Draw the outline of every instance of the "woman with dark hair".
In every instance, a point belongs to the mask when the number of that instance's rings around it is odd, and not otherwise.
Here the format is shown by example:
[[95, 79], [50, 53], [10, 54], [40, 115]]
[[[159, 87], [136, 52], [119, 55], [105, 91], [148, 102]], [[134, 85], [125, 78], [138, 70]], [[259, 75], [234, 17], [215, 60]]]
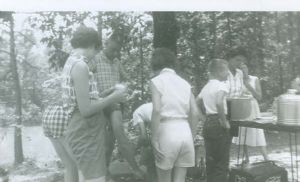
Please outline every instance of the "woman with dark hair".
[[192, 93], [190, 84], [175, 73], [174, 69], [176, 57], [174, 53], [165, 48], [156, 48], [152, 55], [152, 69], [157, 76], [151, 79], [151, 83], [150, 88], [152, 92], [152, 98], [153, 108], [151, 125], [152, 137], [151, 138], [155, 156], [155, 162], [157, 170], [158, 182], [184, 182], [188, 166], [192, 168], [195, 164], [194, 156], [195, 156], [191, 127], [197, 122], [198, 114], [194, 96]]
[[[247, 158], [243, 161], [245, 165], [246, 164], [250, 162], [249, 161], [248, 146], [255, 147], [259, 147], [260, 151], [263, 156], [264, 160], [268, 160], [265, 137], [263, 129], [251, 128], [247, 128], [241, 127], [241, 132], [240, 132], [238, 137], [233, 138], [233, 143], [239, 145], [241, 141], [246, 143], [244, 143], [245, 158]], [[262, 98], [261, 86], [258, 77], [254, 76], [248, 74], [248, 68], [246, 64], [242, 63], [240, 67], [240, 68], [243, 72], [244, 78], [244, 84], [243, 95], [251, 98], [251, 113], [250, 118], [256, 118], [260, 117], [260, 109], [258, 103]]]
[[116, 89], [109, 95], [103, 98], [99, 98], [96, 81], [95, 83], [93, 75], [89, 68], [88, 63], [95, 56], [98, 51], [99, 45], [99, 39], [98, 34], [94, 29], [82, 26], [75, 31], [71, 40], [71, 43], [73, 50], [64, 66], [63, 72], [62, 89], [63, 105], [68, 115], [68, 126], [65, 133], [66, 142], [76, 163], [78, 168], [82, 173], [85, 181], [94, 182], [105, 182], [106, 172], [107, 174], [105, 152], [105, 131], [106, 121], [102, 110], [109, 105], [113, 103], [125, 101], [126, 97], [126, 89]]

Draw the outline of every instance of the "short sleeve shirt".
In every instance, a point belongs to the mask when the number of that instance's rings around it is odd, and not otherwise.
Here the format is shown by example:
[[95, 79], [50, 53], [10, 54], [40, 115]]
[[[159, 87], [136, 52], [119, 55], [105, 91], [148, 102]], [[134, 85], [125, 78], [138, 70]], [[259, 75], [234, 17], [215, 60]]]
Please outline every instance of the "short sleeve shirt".
[[164, 119], [168, 119], [172, 118], [177, 119], [187, 119], [190, 108], [190, 104], [191, 88], [190, 84], [179, 76], [178, 76], [174, 70], [168, 68], [164, 68], [160, 73], [160, 74], [152, 79], [151, 80], [154, 85], [161, 95], [161, 118]]
[[133, 126], [135, 126], [139, 123], [150, 123], [151, 121], [151, 119], [153, 107], [152, 103], [147, 103], [145, 104], [144, 104], [140, 106], [134, 111], [133, 116]]
[[97, 85], [99, 92], [100, 93], [107, 89], [108, 89], [114, 86], [118, 83], [120, 83], [120, 65], [118, 60], [116, 60], [112, 61], [107, 58], [103, 52], [102, 52], [97, 55], [96, 56], [94, 60], [93, 60], [96, 67], [96, 72], [95, 74], [97, 82]]
[[[220, 92], [225, 92], [227, 95], [229, 92], [228, 88], [226, 84], [227, 83], [214, 79], [212, 79], [208, 81], [208, 82], [203, 88], [198, 96], [198, 98], [202, 99], [206, 110], [206, 114], [216, 114], [218, 113], [217, 108], [217, 94]], [[227, 106], [226, 99], [224, 99], [224, 111], [226, 115], [227, 113]]]

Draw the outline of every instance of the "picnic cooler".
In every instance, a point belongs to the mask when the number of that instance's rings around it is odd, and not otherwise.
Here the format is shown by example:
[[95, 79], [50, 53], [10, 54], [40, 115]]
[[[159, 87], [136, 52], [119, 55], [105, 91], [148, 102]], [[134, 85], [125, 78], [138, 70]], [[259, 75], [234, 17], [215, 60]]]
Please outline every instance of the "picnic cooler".
[[245, 166], [241, 165], [231, 168], [229, 180], [229, 182], [288, 182], [287, 173], [287, 172], [284, 168], [277, 165], [272, 161], [266, 161], [262, 162], [252, 163], [250, 164]]

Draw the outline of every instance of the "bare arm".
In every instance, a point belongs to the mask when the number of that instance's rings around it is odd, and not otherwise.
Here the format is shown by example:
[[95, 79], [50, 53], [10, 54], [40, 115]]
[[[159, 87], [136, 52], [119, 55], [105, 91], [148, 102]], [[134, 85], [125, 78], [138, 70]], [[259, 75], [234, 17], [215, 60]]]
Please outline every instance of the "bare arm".
[[197, 105], [200, 117], [201, 120], [204, 121], [205, 121], [206, 110], [205, 109], [204, 103], [202, 98], [197, 97], [196, 100]]
[[126, 97], [125, 90], [117, 90], [115, 91], [110, 95], [105, 98], [95, 102], [91, 103], [90, 99], [89, 98], [89, 79], [88, 66], [83, 62], [78, 62], [73, 68], [71, 72], [71, 76], [74, 82], [74, 86], [76, 95], [76, 99], [78, 104], [79, 110], [83, 117], [89, 117], [95, 114], [107, 106], [113, 103], [125, 100]]
[[256, 89], [255, 89], [250, 85], [248, 81], [244, 81], [245, 85], [245, 86], [251, 93], [256, 100], [260, 101], [262, 98], [261, 86], [260, 83], [259, 79], [256, 79], [255, 83], [256, 87]]
[[230, 127], [229, 122], [227, 121], [224, 109], [224, 105], [225, 93], [224, 91], [220, 91], [217, 95], [217, 109], [220, 123], [222, 127], [229, 129]]
[[197, 128], [197, 124], [199, 120], [199, 114], [201, 113], [199, 113], [195, 98], [193, 94], [191, 92], [190, 101], [190, 106], [189, 119], [188, 119], [189, 121], [193, 137], [194, 135], [195, 137], [195, 133]]
[[138, 122], [138, 126], [140, 133], [139, 141], [138, 141], [140, 145], [146, 145], [148, 142], [147, 133], [146, 128], [144, 122], [140, 122], [139, 124]]
[[151, 81], [150, 85], [150, 89], [152, 93], [152, 99], [153, 107], [151, 123], [152, 138], [152, 142], [157, 142], [158, 138], [158, 130], [160, 122], [161, 116], [161, 96], [159, 92], [153, 83]]
[[103, 91], [98, 95], [101, 97], [105, 97], [111, 94], [115, 89], [115, 87], [110, 87], [112, 88], [109, 88]]

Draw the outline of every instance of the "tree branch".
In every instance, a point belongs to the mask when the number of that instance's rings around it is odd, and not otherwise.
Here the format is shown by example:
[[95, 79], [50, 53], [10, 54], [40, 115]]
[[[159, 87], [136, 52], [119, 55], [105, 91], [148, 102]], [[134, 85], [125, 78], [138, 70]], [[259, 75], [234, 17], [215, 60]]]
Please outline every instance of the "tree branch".
[[10, 52], [5, 50], [0, 49], [0, 52], [6, 53], [6, 54], [10, 55]]

